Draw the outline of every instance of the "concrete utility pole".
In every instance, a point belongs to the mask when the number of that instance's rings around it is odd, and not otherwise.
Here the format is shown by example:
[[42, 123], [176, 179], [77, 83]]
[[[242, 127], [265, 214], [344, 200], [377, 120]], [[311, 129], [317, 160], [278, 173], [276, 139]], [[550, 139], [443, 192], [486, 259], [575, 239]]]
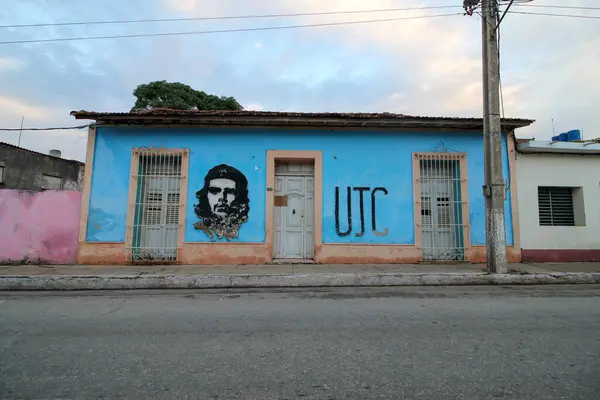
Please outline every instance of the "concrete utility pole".
[[497, 37], [498, 13], [497, 0], [481, 0], [482, 9], [483, 91], [484, 154], [485, 176], [483, 191], [486, 199], [486, 233], [487, 267], [489, 272], [496, 273], [507, 273], [505, 219], [504, 211], [505, 187], [502, 171], [502, 153], [499, 78], [499, 58]]

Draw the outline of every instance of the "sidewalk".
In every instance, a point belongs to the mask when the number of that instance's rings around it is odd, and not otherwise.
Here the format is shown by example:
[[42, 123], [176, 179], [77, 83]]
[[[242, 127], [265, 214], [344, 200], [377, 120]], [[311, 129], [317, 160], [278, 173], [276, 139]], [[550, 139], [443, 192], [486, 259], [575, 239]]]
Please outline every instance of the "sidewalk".
[[171, 265], [133, 266], [39, 265], [0, 266], [0, 290], [85, 290], [221, 288], [298, 287], [379, 286], [445, 285], [524, 284], [600, 284], [600, 263], [561, 263], [509, 264], [509, 274], [487, 274], [484, 264], [367, 264], [345, 265], [301, 264], [237, 265], [209, 266], [195, 265], [191, 266]]

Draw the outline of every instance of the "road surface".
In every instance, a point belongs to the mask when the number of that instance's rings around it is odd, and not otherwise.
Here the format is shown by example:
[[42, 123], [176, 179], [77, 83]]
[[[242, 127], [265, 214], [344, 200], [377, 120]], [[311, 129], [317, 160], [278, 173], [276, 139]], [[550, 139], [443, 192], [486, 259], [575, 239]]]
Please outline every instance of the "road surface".
[[404, 399], [600, 399], [600, 288], [579, 286], [513, 287], [379, 288], [244, 292], [240, 291], [201, 291], [46, 293], [0, 293], [0, 399]]

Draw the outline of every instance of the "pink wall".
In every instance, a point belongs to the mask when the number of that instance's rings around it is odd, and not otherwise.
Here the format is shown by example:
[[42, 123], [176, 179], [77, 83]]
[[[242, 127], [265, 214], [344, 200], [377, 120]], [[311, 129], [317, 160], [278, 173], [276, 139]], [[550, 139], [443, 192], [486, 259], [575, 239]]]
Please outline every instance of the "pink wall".
[[30, 192], [4, 189], [0, 191], [0, 264], [15, 263], [40, 264], [75, 264], [78, 245], [79, 217], [82, 192], [76, 191], [56, 191]]

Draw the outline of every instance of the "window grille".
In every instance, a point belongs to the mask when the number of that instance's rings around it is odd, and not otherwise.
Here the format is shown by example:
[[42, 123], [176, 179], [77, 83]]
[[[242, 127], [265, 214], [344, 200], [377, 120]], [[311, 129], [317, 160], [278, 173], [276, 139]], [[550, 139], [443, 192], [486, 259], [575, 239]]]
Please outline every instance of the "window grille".
[[575, 226], [575, 217], [573, 197], [573, 188], [569, 187], [538, 187], [538, 199], [539, 221], [540, 226]]
[[419, 174], [422, 250], [422, 259], [428, 261], [439, 260], [443, 261], [460, 260], [466, 259], [464, 232], [469, 228], [464, 225], [463, 218], [462, 180], [461, 179], [460, 160], [465, 157], [463, 153], [441, 153], [423, 153], [415, 155], [418, 161]]
[[133, 224], [132, 245], [127, 250], [127, 257], [129, 261], [176, 261], [178, 248], [177, 243], [179, 228], [180, 196], [182, 172], [182, 157], [186, 154], [182, 152], [166, 152], [161, 149], [160, 153], [151, 151], [147, 152], [140, 152], [138, 159], [138, 167], [137, 172], [134, 176], [133, 182], [137, 182]]

